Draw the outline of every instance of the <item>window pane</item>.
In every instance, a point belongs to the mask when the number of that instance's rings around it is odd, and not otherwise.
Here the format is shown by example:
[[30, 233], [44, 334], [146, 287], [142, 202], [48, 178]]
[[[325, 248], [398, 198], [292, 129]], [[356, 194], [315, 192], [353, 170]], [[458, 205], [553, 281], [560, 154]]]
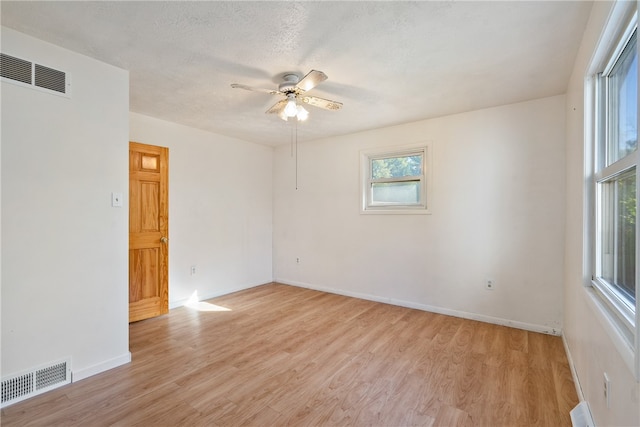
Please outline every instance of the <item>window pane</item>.
[[410, 176], [418, 176], [422, 174], [422, 155], [409, 155], [411, 156], [394, 157], [378, 159], [373, 159], [371, 166], [372, 179], [396, 178]]
[[637, 34], [635, 32], [608, 76], [608, 87], [609, 93], [608, 97], [610, 117], [608, 121], [609, 129], [608, 158], [608, 164], [611, 164], [637, 149], [637, 107], [638, 59], [636, 47]]
[[372, 183], [372, 204], [384, 204], [388, 203], [393, 204], [417, 204], [420, 200], [420, 181], [408, 181], [410, 182], [388, 183]]
[[635, 248], [636, 236], [636, 174], [635, 170], [625, 173], [601, 184], [601, 269], [600, 276], [615, 289], [626, 300], [635, 305], [636, 252]]

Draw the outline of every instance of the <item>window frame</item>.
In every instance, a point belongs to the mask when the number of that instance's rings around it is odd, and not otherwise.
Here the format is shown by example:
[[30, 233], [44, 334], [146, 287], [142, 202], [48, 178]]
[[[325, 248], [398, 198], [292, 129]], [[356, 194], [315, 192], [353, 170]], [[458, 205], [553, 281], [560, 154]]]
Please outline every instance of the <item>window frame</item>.
[[[431, 145], [428, 141], [422, 143], [393, 147], [388, 147], [364, 150], [360, 152], [360, 169], [361, 173], [360, 180], [360, 214], [430, 214], [431, 196], [431, 182], [432, 160]], [[397, 183], [418, 181], [420, 184], [419, 199], [417, 203], [376, 203], [372, 201], [372, 185], [376, 183]], [[373, 161], [383, 159], [413, 156], [422, 155], [421, 175], [413, 175], [404, 177], [372, 179]]]
[[[636, 52], [638, 52], [637, 37], [637, 7], [633, 5], [622, 5], [611, 16], [597, 47], [588, 70], [585, 82], [585, 131], [587, 171], [592, 176], [587, 182], [588, 190], [586, 204], [590, 213], [588, 233], [590, 281], [585, 285], [591, 288], [600, 308], [625, 344], [621, 347], [630, 350], [632, 360], [626, 359], [633, 369], [636, 379], [640, 379], [640, 313], [638, 309], [640, 300], [640, 254], [639, 233], [640, 229], [637, 219], [635, 226], [635, 306], [630, 305], [628, 300], [615, 287], [598, 276], [602, 269], [602, 253], [600, 249], [603, 242], [601, 222], [605, 215], [602, 207], [604, 186], [622, 177], [630, 171], [635, 169], [636, 186], [636, 201], [640, 193], [640, 147], [613, 162], [608, 162], [610, 133], [608, 127], [608, 97], [606, 80], [620, 59], [635, 30], [636, 33]], [[618, 200], [616, 195], [614, 203]]]

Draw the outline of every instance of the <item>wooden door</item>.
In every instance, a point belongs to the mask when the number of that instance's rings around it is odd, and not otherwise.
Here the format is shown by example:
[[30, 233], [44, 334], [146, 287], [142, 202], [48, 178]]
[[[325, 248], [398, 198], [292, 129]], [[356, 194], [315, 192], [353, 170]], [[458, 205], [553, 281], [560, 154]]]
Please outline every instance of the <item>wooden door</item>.
[[129, 321], [133, 322], [168, 313], [168, 148], [160, 147], [131, 142], [129, 157], [129, 197], [130, 203], [129, 226]]

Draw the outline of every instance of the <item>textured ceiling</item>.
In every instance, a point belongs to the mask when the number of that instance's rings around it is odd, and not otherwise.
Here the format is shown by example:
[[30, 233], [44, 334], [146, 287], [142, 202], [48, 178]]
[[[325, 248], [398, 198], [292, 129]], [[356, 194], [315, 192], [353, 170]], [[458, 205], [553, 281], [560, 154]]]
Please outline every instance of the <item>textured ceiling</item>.
[[341, 111], [329, 111], [308, 107], [310, 119], [298, 126], [299, 141], [349, 133], [564, 93], [592, 3], [576, 1], [453, 2], [299, 2], [183, 1], [17, 2], [1, 1], [2, 25], [130, 71], [130, 111], [270, 146], [289, 142], [291, 124], [264, 112], [278, 100], [278, 96], [230, 88], [231, 82], [275, 90], [285, 72], [294, 72], [302, 76], [312, 69], [324, 71], [329, 78], [308, 93], [344, 103]]

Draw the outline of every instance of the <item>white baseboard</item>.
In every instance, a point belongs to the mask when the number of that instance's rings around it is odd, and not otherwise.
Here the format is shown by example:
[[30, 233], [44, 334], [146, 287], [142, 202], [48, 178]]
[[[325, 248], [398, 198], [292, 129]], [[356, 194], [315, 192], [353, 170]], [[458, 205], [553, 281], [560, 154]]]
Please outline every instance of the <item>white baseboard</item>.
[[561, 335], [561, 330], [542, 325], [531, 324], [517, 321], [461, 311], [452, 309], [427, 305], [419, 303], [374, 295], [347, 291], [343, 290], [312, 285], [307, 283], [292, 281], [285, 279], [274, 279], [274, 282], [326, 292], [351, 297], [395, 305], [440, 314], [504, 326], [535, 332], [559, 336]]
[[92, 366], [79, 370], [72, 372], [72, 382], [75, 382], [114, 368], [131, 362], [131, 353], [127, 352], [126, 354], [113, 358]]
[[584, 401], [585, 399], [574, 362], [571, 353], [568, 343], [564, 334], [562, 334], [562, 339], [565, 351], [574, 383], [578, 397], [580, 402]]

